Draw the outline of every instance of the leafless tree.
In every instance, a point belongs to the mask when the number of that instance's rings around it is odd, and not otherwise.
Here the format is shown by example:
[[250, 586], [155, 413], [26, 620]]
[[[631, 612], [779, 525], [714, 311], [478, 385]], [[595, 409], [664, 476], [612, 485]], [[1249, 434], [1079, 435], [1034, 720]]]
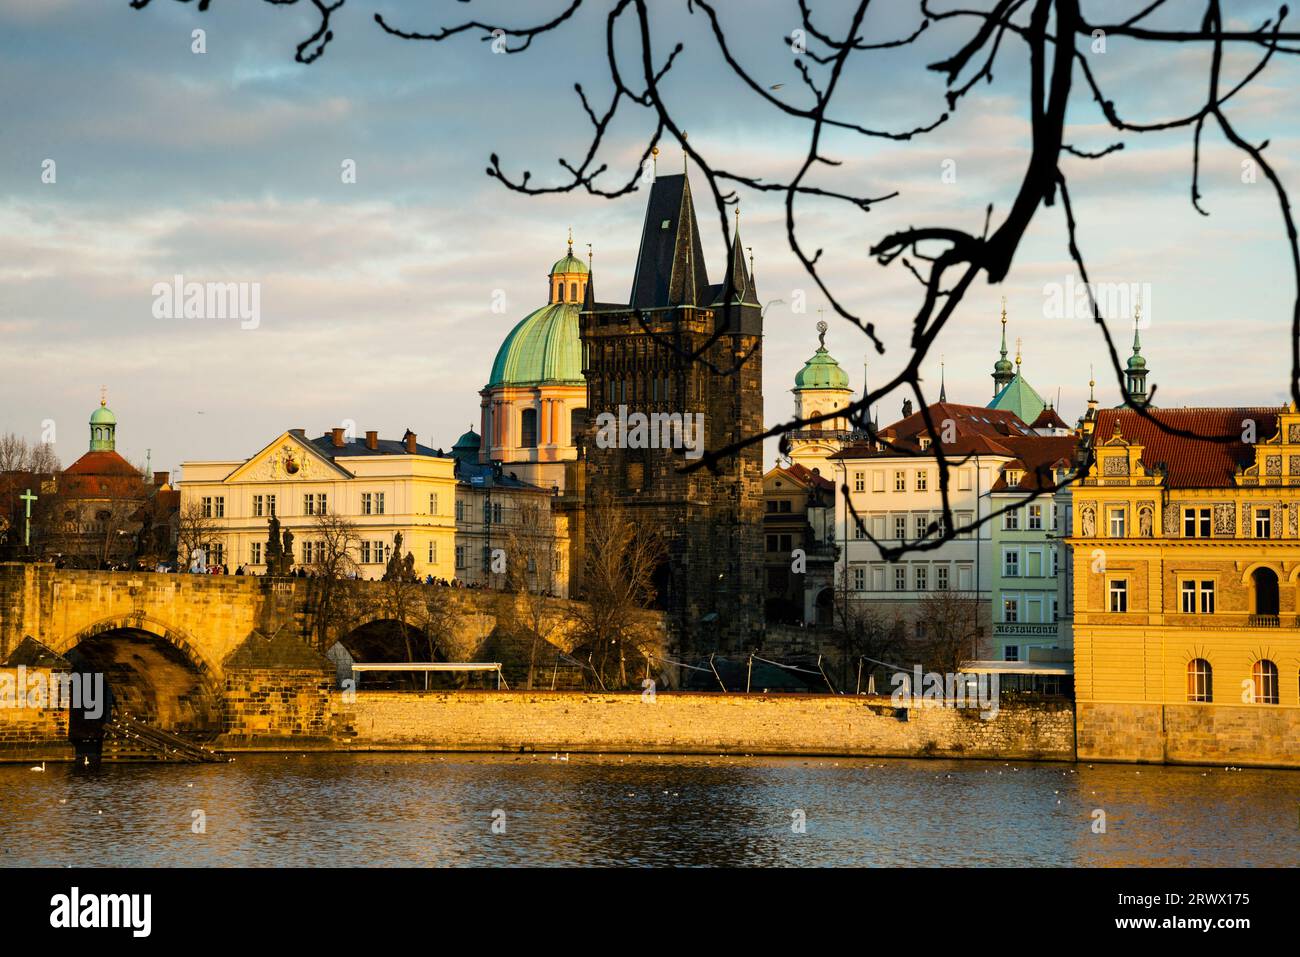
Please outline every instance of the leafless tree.
[[655, 600], [654, 571], [667, 556], [663, 541], [638, 529], [626, 509], [606, 493], [591, 500], [586, 509], [584, 586], [586, 601], [574, 606], [579, 644], [574, 655], [587, 659], [604, 687], [628, 687], [630, 659], [632, 668], [661, 652], [653, 616], [646, 611]]
[[204, 512], [202, 505], [194, 500], [183, 504], [177, 519], [177, 540], [178, 562], [182, 569], [189, 568], [193, 555], [201, 548], [206, 547], [216, 534], [219, 527], [214, 518]]
[[513, 621], [523, 630], [530, 649], [526, 688], [532, 689], [535, 681], [539, 652], [551, 635], [566, 620], [566, 611], [553, 597], [559, 590], [562, 561], [558, 546], [553, 515], [550, 510], [535, 503], [525, 503], [519, 508], [515, 522], [511, 525], [506, 538], [506, 589], [512, 599], [510, 603]]
[[331, 644], [330, 637], [334, 627], [354, 618], [359, 597], [355, 586], [358, 570], [356, 557], [360, 549], [360, 534], [356, 524], [345, 516], [332, 510], [316, 514], [311, 531], [315, 542], [312, 562], [306, 566], [311, 576], [309, 587], [309, 603], [312, 610], [312, 630], [319, 649], [323, 651]]
[[947, 590], [928, 592], [921, 602], [915, 621], [921, 630], [913, 640], [913, 647], [916, 655], [927, 669], [943, 673], [956, 674], [971, 661], [982, 657], [988, 652], [987, 635], [981, 619], [981, 610], [987, 606], [973, 594]]

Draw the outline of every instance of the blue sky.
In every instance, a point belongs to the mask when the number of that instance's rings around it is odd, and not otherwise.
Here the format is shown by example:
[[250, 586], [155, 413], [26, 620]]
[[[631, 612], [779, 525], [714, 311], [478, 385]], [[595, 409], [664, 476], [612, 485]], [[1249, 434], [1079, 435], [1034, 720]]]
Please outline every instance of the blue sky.
[[[372, 14], [424, 31], [474, 15], [520, 23], [563, 9], [563, 3], [346, 2], [327, 53], [310, 67], [293, 63], [294, 46], [315, 28], [312, 8], [215, 2], [210, 10], [164, 0], [134, 12], [124, 0], [0, 0], [0, 429], [38, 438], [45, 419], [57, 423], [57, 452], [67, 465], [86, 449], [86, 420], [104, 384], [119, 419], [119, 449], [132, 460], [170, 469], [183, 460], [247, 456], [290, 426], [317, 433], [346, 420], [393, 437], [412, 427], [430, 445], [447, 447], [478, 415], [478, 397], [499, 343], [514, 323], [545, 301], [545, 274], [572, 225], [578, 251], [595, 244], [595, 277], [602, 299], [627, 295], [646, 191], [612, 201], [577, 193], [536, 198], [514, 195], [483, 173], [491, 153], [538, 184], [563, 181], [555, 158], [585, 153], [589, 129], [571, 85], [581, 80], [597, 104], [608, 95], [601, 2], [519, 56], [501, 56], [470, 35], [442, 44], [408, 43], [382, 33]], [[1242, 183], [1240, 156], [1207, 131], [1201, 175], [1207, 218], [1189, 206], [1190, 132], [1122, 137], [1127, 148], [1100, 161], [1067, 163], [1084, 252], [1096, 280], [1149, 284], [1151, 325], [1142, 338], [1161, 405], [1255, 405], [1285, 400], [1292, 284], [1280, 215], [1266, 182]], [[1027, 157], [1024, 54], [1010, 40], [992, 84], [981, 84], [938, 131], [907, 144], [833, 136], [826, 150], [844, 165], [821, 173], [820, 184], [868, 194], [902, 193], [866, 215], [826, 201], [799, 204], [800, 241], [824, 249], [823, 272], [842, 300], [876, 323], [890, 350], [870, 363], [879, 383], [903, 365], [919, 287], [900, 265], [881, 268], [865, 252], [879, 237], [905, 225], [944, 224], [979, 232], [987, 203], [1004, 212]], [[1090, 363], [1096, 364], [1102, 401], [1118, 402], [1099, 336], [1089, 321], [1045, 316], [1043, 287], [1071, 273], [1060, 206], [1041, 211], [1002, 287], [976, 286], [935, 349], [929, 384], [937, 396], [940, 352], [952, 401], [988, 402], [1001, 296], [1008, 297], [1009, 337], [1023, 339], [1025, 376], [1071, 420], [1083, 409]], [[659, 50], [680, 39], [686, 47], [664, 87], [674, 116], [716, 164], [777, 178], [795, 168], [807, 131], [775, 115], [726, 72], [705, 21], [674, 0], [651, 6]], [[804, 315], [778, 305], [768, 311], [763, 374], [769, 423], [792, 413], [791, 379], [816, 345], [818, 295], [787, 246], [782, 201], [741, 192], [742, 224], [762, 300], [808, 298]], [[843, 77], [839, 116], [897, 130], [929, 123], [944, 110], [942, 80], [923, 67], [961, 45], [968, 30], [938, 25], [916, 47], [859, 57]], [[1149, 121], [1191, 111], [1205, 90], [1205, 52], [1112, 41], [1093, 66], [1126, 117]], [[795, 103], [806, 103], [785, 37], [799, 23], [794, 1], [721, 3], [731, 45], [750, 71]], [[1268, 155], [1297, 195], [1298, 66], [1280, 61], [1232, 103], [1229, 114], [1251, 140], [1271, 139]], [[262, 323], [154, 318], [152, 286], [179, 273], [190, 280], [260, 282]], [[631, 109], [613, 128], [603, 156], [612, 184], [630, 173], [650, 131], [648, 115]], [[1069, 143], [1095, 150], [1115, 141], [1080, 87], [1070, 113]], [[828, 346], [860, 389], [867, 343], [860, 333], [832, 317]], [[878, 3], [865, 24], [873, 41], [908, 33], [917, 21], [914, 3]], [[713, 277], [725, 263], [720, 229], [698, 173], [694, 179]], [[1235, 25], [1255, 25], [1272, 7], [1234, 2]], [[1096, 2], [1085, 7], [1098, 20], [1146, 5]], [[843, 4], [814, 6], [827, 28], [841, 26]], [[1244, 49], [1229, 56], [1225, 75], [1235, 78], [1255, 55]], [[341, 183], [340, 163], [356, 160], [357, 183]], [[193, 28], [206, 30], [206, 54], [191, 53]], [[676, 173], [682, 158], [669, 145], [659, 162]], [[881, 420], [895, 419], [902, 394], [883, 402]], [[43, 160], [57, 162], [57, 183], [41, 183]], [[500, 315], [489, 307], [500, 289], [508, 306]], [[1201, 5], [1176, 2], [1174, 19]], [[957, 181], [940, 176], [951, 159]]]

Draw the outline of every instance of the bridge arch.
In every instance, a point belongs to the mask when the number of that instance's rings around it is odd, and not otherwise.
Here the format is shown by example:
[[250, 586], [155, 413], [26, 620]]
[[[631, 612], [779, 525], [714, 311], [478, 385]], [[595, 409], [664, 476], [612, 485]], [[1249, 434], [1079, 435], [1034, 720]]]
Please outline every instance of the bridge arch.
[[123, 712], [164, 730], [208, 736], [221, 732], [223, 694], [221, 673], [204, 657], [192, 637], [145, 614], [104, 618], [80, 630], [53, 649], [70, 659], [76, 671], [103, 674], [109, 701], [106, 713]]

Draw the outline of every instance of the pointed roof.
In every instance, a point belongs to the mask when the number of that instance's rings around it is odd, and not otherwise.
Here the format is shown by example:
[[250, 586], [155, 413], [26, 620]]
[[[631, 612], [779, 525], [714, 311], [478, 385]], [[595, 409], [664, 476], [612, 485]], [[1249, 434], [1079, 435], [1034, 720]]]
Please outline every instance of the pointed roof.
[[[1238, 440], [1225, 444], [1203, 439], [1191, 439], [1168, 434], [1143, 415], [1127, 408], [1099, 410], [1095, 432], [1099, 445], [1105, 445], [1118, 428], [1123, 441], [1142, 448], [1140, 462], [1149, 473], [1162, 463], [1166, 468], [1165, 486], [1171, 488], [1233, 488], [1236, 470], [1254, 465], [1256, 445]], [[1169, 427], [1207, 437], [1241, 436], [1243, 419], [1256, 421], [1260, 438], [1276, 434], [1279, 415], [1286, 409], [1277, 407], [1201, 408], [1148, 409], [1150, 416]]]
[[684, 174], [657, 177], [651, 189], [629, 305], [638, 310], [680, 305], [707, 305], [708, 282], [703, 252], [688, 179]]
[[[757, 295], [752, 275], [746, 264], [740, 233], [739, 209], [736, 208], [736, 224], [729, 259], [729, 275], [732, 288], [731, 302], [752, 304], [757, 305]], [[722, 305], [723, 297], [727, 292], [728, 280], [724, 278], [722, 282], [710, 288], [710, 305]]]
[[[952, 403], [934, 403], [929, 406], [929, 414], [938, 430], [946, 420], [951, 420], [955, 429], [955, 442], [944, 442], [944, 449], [951, 455], [996, 455], [1011, 458], [1016, 456], [1010, 440], [1026, 437], [1034, 437], [1028, 426], [1013, 412]], [[893, 447], [877, 450], [865, 443], [851, 446], [829, 458], [836, 459], [850, 459], [877, 456], [930, 455], [934, 452], [922, 449], [920, 440], [928, 434], [924, 416], [920, 410], [883, 429], [878, 434]]]
[[1051, 406], [1046, 406], [1036, 419], [1031, 423], [1031, 428], [1037, 429], [1044, 428], [1069, 428], [1066, 424]]
[[1046, 407], [1046, 402], [1027, 382], [1018, 370], [1007, 385], [1001, 389], [988, 406], [989, 409], [1007, 410], [1014, 413], [1024, 422], [1034, 422]]

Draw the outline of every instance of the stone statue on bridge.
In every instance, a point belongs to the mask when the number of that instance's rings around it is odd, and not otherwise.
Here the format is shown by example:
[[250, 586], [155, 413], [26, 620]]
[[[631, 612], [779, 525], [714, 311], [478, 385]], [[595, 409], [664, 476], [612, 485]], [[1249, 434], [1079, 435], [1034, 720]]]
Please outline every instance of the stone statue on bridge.
[[292, 531], [286, 528], [283, 533], [283, 548], [281, 558], [282, 568], [281, 575], [289, 575], [294, 562], [293, 548], [294, 538]]
[[282, 554], [280, 524], [272, 505], [271, 515], [268, 520], [268, 535], [265, 559], [267, 576], [276, 576], [284, 574], [282, 567]]

